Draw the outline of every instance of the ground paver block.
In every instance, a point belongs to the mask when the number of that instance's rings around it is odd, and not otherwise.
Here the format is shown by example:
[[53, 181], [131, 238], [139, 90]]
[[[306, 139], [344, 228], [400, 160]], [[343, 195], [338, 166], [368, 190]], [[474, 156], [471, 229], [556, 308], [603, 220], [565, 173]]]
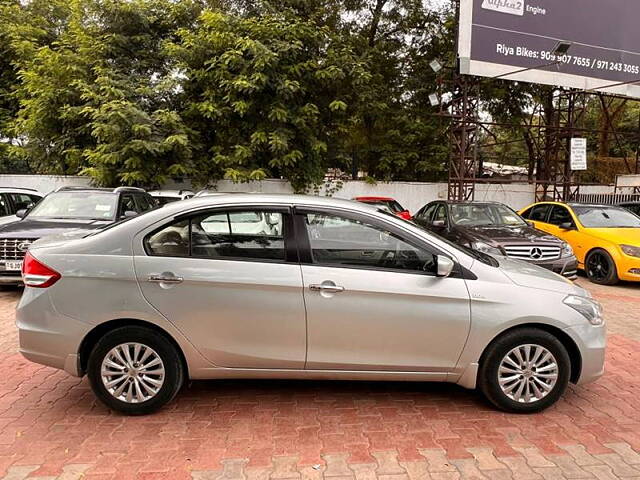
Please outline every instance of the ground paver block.
[[444, 451], [439, 449], [421, 449], [420, 452], [426, 459], [427, 463], [427, 469], [431, 474], [435, 473], [446, 472], [455, 472], [456, 469], [447, 458]]
[[60, 371], [30, 363], [18, 354], [14, 314], [18, 292], [0, 288], [0, 449], [0, 478], [112, 479], [289, 480], [445, 480], [486, 477], [491, 480], [527, 478], [588, 479], [599, 478], [640, 479], [640, 383], [636, 368], [640, 361], [640, 286], [624, 284], [613, 287], [594, 286], [580, 280], [604, 306], [609, 330], [606, 375], [590, 385], [570, 386], [560, 403], [540, 414], [523, 416], [505, 414], [490, 407], [478, 394], [451, 385], [410, 383], [231, 381], [193, 382], [180, 393], [174, 402], [156, 414], [145, 417], [127, 417], [114, 414], [95, 400], [85, 379], [75, 379]]
[[495, 456], [491, 448], [483, 447], [471, 447], [467, 449], [474, 457], [478, 464], [478, 468], [481, 470], [496, 470], [505, 469], [506, 467], [503, 463], [499, 462]]

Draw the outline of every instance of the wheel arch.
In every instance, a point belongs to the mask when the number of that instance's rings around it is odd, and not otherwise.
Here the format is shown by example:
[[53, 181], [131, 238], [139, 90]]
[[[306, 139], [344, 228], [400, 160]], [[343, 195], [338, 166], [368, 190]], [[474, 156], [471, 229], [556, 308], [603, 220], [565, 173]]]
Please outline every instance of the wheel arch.
[[185, 378], [189, 378], [189, 369], [184, 352], [176, 340], [164, 329], [150, 322], [134, 319], [123, 318], [108, 321], [100, 324], [93, 328], [83, 339], [78, 350], [79, 356], [79, 366], [81, 375], [86, 374], [90, 354], [97, 343], [101, 338], [109, 332], [120, 327], [131, 326], [140, 326], [157, 332], [164, 336], [176, 349], [181, 360], [185, 374]]
[[526, 323], [513, 326], [507, 329], [502, 331], [498, 334], [489, 342], [488, 342], [481, 355], [478, 364], [481, 367], [482, 366], [490, 346], [498, 339], [507, 334], [520, 329], [532, 328], [536, 328], [549, 333], [554, 336], [561, 342], [568, 352], [571, 364], [570, 382], [575, 384], [580, 379], [582, 368], [582, 357], [579, 348], [573, 339], [565, 332], [559, 328], [552, 325], [541, 323]]

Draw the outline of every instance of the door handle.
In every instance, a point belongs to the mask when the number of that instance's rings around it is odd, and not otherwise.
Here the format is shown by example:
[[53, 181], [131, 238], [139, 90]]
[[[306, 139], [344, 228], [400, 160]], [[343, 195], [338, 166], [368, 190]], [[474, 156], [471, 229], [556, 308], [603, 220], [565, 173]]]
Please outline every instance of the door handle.
[[178, 284], [184, 281], [183, 277], [172, 276], [166, 275], [150, 275], [147, 280], [152, 283]]
[[313, 291], [316, 291], [330, 293], [339, 293], [344, 291], [345, 289], [344, 287], [335, 285], [321, 284], [320, 285], [316, 284], [312, 284], [308, 287]]

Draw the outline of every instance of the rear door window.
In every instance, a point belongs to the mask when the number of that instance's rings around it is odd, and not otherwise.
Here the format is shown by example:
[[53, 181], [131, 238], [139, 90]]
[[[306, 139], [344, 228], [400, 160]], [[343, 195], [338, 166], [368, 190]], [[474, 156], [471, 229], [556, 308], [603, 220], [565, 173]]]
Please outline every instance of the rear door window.
[[256, 210], [226, 212], [222, 211], [195, 215], [186, 220], [180, 220], [169, 225], [147, 237], [146, 244], [148, 253], [161, 256], [187, 256], [212, 259], [240, 259], [282, 261], [286, 261], [285, 240], [285, 215], [279, 212]]

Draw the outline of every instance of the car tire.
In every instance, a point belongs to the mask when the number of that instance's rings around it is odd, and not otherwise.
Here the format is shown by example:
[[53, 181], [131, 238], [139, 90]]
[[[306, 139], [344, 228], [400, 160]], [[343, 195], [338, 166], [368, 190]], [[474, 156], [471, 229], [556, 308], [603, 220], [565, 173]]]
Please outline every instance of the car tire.
[[177, 349], [172, 342], [159, 332], [148, 328], [137, 326], [126, 326], [112, 330], [101, 338], [94, 347], [89, 357], [87, 372], [92, 390], [99, 400], [109, 408], [128, 415], [144, 415], [154, 412], [171, 401], [179, 391], [184, 382], [184, 367]]
[[585, 272], [589, 280], [593, 283], [603, 285], [614, 285], [619, 282], [616, 265], [609, 253], [602, 249], [593, 249], [587, 256], [585, 262]]
[[[487, 399], [499, 409], [513, 413], [532, 413], [539, 412], [553, 405], [566, 391], [571, 373], [571, 362], [566, 348], [555, 336], [546, 331], [535, 328], [521, 328], [506, 333], [492, 342], [484, 353], [480, 366], [479, 379], [479, 387]], [[529, 355], [529, 367], [517, 370], [513, 362], [519, 363], [517, 351], [523, 359]], [[539, 358], [533, 359], [535, 354], [539, 354]], [[532, 366], [534, 360], [537, 366]], [[547, 353], [551, 355], [547, 360]], [[551, 378], [555, 373], [555, 379]], [[520, 385], [524, 385], [521, 391]]]

